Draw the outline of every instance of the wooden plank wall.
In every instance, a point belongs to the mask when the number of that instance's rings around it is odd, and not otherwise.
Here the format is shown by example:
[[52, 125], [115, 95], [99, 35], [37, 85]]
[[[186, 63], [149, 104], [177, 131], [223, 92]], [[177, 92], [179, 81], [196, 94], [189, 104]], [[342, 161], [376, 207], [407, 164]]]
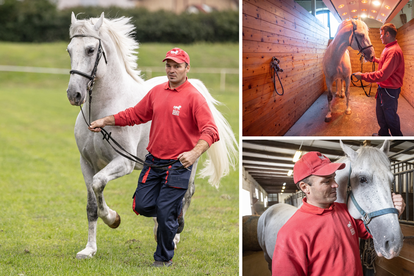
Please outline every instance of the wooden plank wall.
[[414, 85], [413, 81], [414, 75], [413, 69], [414, 61], [414, 19], [413, 19], [398, 29], [397, 36], [397, 40], [402, 50], [404, 55], [405, 71], [402, 90], [401, 94], [410, 104], [410, 105], [414, 107]]
[[[376, 276], [403, 276], [414, 275], [414, 239], [405, 239], [404, 242], [403, 247], [398, 257], [388, 260], [384, 258], [377, 258], [376, 263]], [[406, 225], [401, 224], [401, 229], [404, 236], [414, 236], [414, 226]]]
[[[315, 17], [311, 15], [303, 8], [292, 0], [243, 0], [243, 136], [249, 136], [253, 135], [257, 136], [266, 135], [274, 136], [283, 135], [303, 114], [324, 91], [326, 87], [322, 67], [322, 61], [328, 42], [328, 30]], [[286, 93], [282, 96], [275, 95], [271, 76], [270, 63], [273, 56], [281, 60], [280, 65], [284, 72], [279, 73]], [[281, 91], [279, 83], [276, 88]]]

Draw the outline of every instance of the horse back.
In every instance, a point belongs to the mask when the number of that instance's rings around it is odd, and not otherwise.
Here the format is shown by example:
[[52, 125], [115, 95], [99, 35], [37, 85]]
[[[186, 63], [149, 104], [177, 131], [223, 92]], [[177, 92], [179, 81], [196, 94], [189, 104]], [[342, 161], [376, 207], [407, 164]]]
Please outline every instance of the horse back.
[[257, 229], [258, 241], [264, 253], [266, 260], [271, 264], [272, 259], [277, 237], [278, 232], [281, 228], [293, 215], [298, 209], [294, 206], [287, 204], [281, 203], [273, 205], [266, 210], [260, 217], [258, 223]]

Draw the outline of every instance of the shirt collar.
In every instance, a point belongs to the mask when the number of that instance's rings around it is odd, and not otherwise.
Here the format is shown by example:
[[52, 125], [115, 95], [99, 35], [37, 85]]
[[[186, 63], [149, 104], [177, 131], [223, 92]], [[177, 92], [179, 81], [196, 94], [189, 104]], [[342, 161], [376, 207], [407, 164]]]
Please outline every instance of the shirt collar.
[[389, 43], [384, 46], [387, 48], [393, 45], [397, 44], [397, 40], [394, 41]]
[[335, 205], [334, 203], [330, 205], [330, 207], [324, 209], [307, 203], [307, 199], [305, 196], [303, 199], [303, 204], [301, 207], [301, 209], [305, 212], [320, 215], [324, 213], [330, 212], [334, 210]]
[[169, 83], [169, 81], [166, 82], [164, 86], [164, 89], [167, 90], [179, 92], [181, 91], [189, 84], [188, 77], [186, 77], [186, 81], [182, 84], [179, 86], [175, 88], [170, 88]]

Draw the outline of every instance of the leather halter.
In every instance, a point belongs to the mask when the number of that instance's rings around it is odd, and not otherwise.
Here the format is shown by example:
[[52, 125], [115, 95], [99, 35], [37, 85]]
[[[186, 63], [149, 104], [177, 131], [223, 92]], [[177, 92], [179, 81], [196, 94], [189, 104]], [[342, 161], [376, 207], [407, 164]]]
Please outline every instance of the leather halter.
[[366, 229], [371, 234], [370, 229], [369, 231], [368, 225], [371, 221], [373, 218], [387, 214], [394, 213], [398, 216], [399, 214], [398, 210], [395, 208], [387, 208], [375, 211], [370, 213], [366, 213], [360, 206], [357, 202], [353, 194], [350, 182], [351, 176], [351, 164], [350, 167], [348, 179], [348, 200], [350, 196], [354, 205], [362, 216], [362, 220]]
[[355, 32], [357, 28], [356, 24], [353, 22], [352, 21], [353, 27], [351, 39], [350, 44], [351, 48], [354, 36], [359, 50], [358, 54], [363, 54], [361, 55], [365, 58], [363, 51], [373, 46], [372, 44], [365, 47], [362, 47], [355, 33]]

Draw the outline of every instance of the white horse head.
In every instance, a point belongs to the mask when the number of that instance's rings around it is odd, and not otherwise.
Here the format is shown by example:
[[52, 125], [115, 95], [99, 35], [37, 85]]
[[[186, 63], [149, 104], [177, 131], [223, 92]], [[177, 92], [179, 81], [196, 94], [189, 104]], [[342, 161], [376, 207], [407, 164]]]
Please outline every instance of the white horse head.
[[[92, 72], [96, 71], [96, 80], [100, 80], [105, 76], [118, 82], [122, 77], [119, 72], [125, 72], [120, 68], [124, 67], [129, 75], [140, 84], [144, 82], [140, 77], [140, 71], [136, 70], [137, 66], [136, 61], [138, 44], [130, 34], [134, 31], [134, 26], [129, 23], [130, 19], [123, 17], [110, 20], [104, 18], [104, 13], [101, 14], [100, 18], [91, 18], [87, 20], [77, 20], [73, 12], [71, 18], [70, 34], [71, 41], [67, 48], [67, 50], [71, 58], [71, 75], [68, 86], [67, 93], [68, 98], [71, 104], [79, 106], [85, 102], [87, 98], [87, 87], [90, 80], [87, 76], [91, 76]], [[97, 58], [100, 47], [104, 58], [99, 59]], [[105, 63], [107, 58], [110, 66]], [[95, 62], [98, 62], [95, 70]], [[79, 72], [86, 74], [84, 75], [80, 74]]]
[[[393, 180], [393, 175], [390, 169], [390, 163], [386, 155], [389, 149], [389, 143], [386, 139], [381, 149], [370, 147], [362, 147], [356, 151], [340, 143], [349, 160], [340, 160], [337, 162], [345, 162], [347, 165], [341, 174], [345, 175], [350, 173], [349, 181], [355, 200], [362, 210], [369, 213], [394, 207], [391, 195], [391, 187]], [[403, 242], [403, 238], [398, 219], [398, 215], [394, 213], [388, 213], [373, 218], [367, 225], [373, 237], [375, 249], [378, 255], [390, 259], [398, 255], [402, 247]], [[347, 203], [350, 214], [356, 219], [362, 219], [362, 215], [350, 198]], [[347, 184], [341, 182], [340, 186]]]
[[364, 57], [366, 61], [371, 61], [375, 56], [375, 52], [369, 37], [369, 29], [365, 22], [361, 21], [360, 19], [354, 20], [347, 19], [340, 24], [338, 28], [338, 32], [336, 37], [345, 37], [349, 42], [349, 46], [355, 50], [359, 51]]

